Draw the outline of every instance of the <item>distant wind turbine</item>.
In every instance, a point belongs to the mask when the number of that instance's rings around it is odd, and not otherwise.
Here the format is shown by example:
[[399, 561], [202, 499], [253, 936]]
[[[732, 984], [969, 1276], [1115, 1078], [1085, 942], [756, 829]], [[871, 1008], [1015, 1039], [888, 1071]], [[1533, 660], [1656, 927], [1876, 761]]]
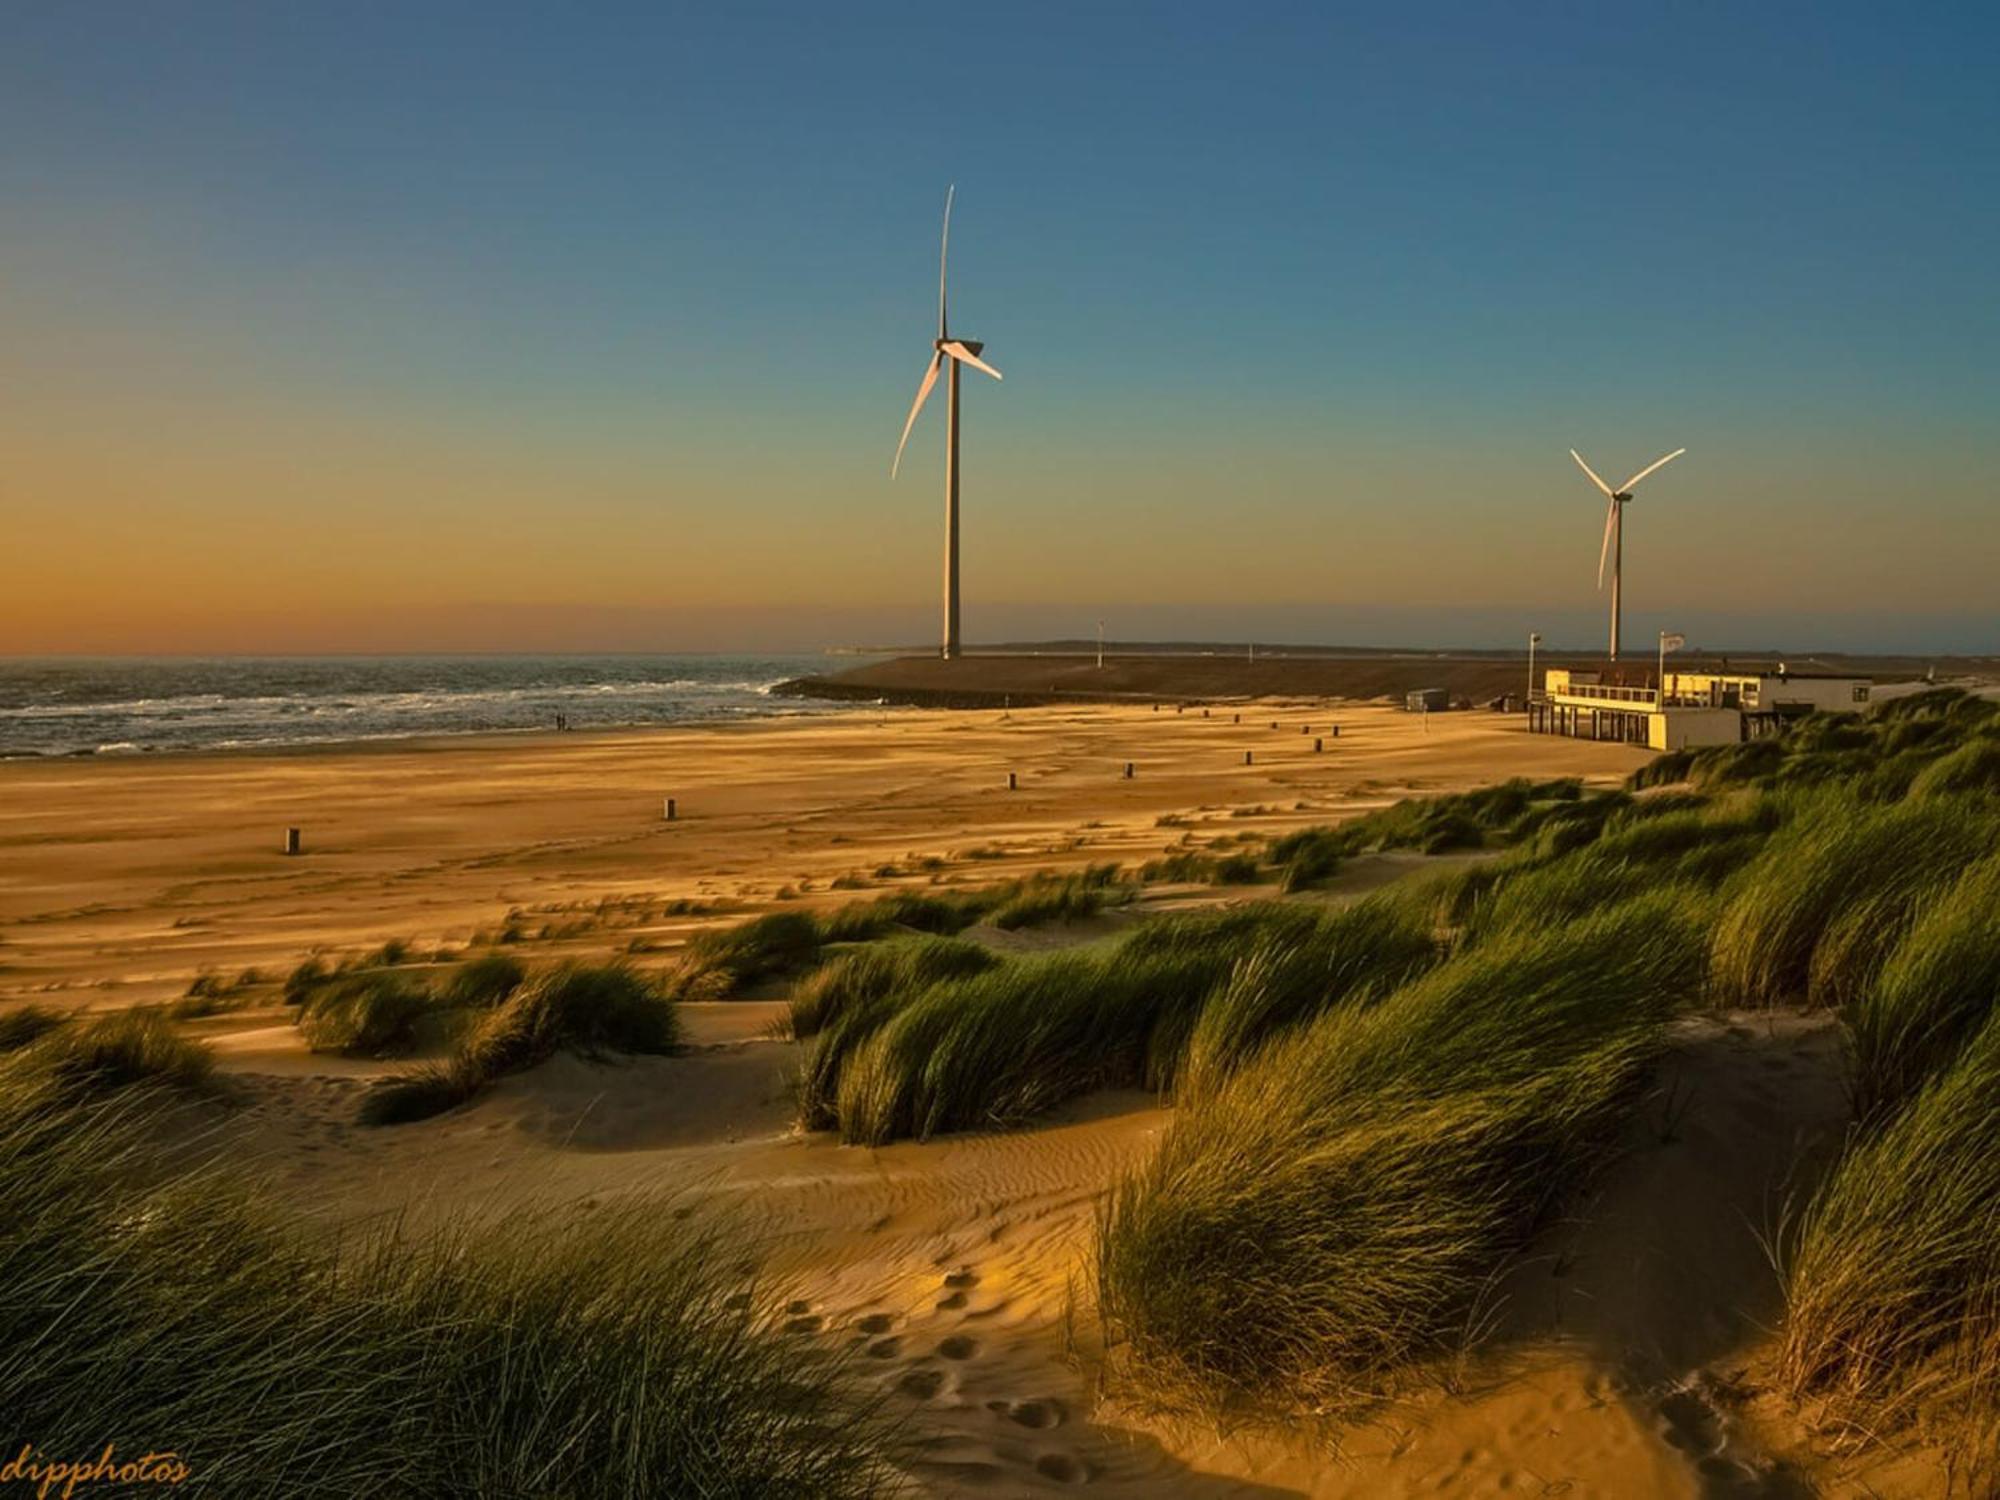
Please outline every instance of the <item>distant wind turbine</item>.
[[1615, 490], [1601, 479], [1573, 447], [1570, 452], [1578, 465], [1609, 501], [1598, 574], [1598, 588], [1603, 588], [1607, 557], [1611, 564], [1611, 578], [1609, 655], [1612, 662], [1617, 662], [1620, 648], [1622, 561], [1622, 508], [1633, 498], [1632, 489], [1642, 480], [1687, 451], [1685, 448], [1675, 450], [1643, 469]]
[[939, 325], [931, 356], [903, 430], [892, 466], [892, 480], [896, 474], [912, 428], [936, 382], [941, 366], [949, 362], [946, 457], [946, 526], [942, 658], [949, 660], [961, 655], [959, 568], [959, 439], [960, 369], [966, 364], [1000, 381], [1002, 374], [980, 358], [984, 345], [976, 340], [952, 340], [947, 327], [946, 266], [951, 209], [956, 185], [948, 189], [940, 254]]

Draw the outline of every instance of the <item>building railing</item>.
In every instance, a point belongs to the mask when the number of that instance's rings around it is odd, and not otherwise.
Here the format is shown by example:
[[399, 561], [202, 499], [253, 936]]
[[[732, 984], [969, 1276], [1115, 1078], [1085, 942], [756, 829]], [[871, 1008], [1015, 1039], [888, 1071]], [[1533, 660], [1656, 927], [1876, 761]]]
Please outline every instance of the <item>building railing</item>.
[[1550, 690], [1550, 697], [1559, 700], [1576, 699], [1624, 706], [1652, 708], [1658, 704], [1659, 694], [1656, 689], [1627, 687], [1614, 685], [1572, 685]]

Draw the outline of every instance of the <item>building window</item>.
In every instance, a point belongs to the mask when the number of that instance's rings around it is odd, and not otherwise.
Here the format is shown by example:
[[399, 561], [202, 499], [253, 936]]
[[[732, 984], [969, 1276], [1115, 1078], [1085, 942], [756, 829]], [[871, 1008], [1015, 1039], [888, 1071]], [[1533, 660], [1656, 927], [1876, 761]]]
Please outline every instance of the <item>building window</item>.
[[1866, 682], [1854, 684], [1852, 691], [1852, 701], [1856, 703], [1864, 703], [1869, 701], [1870, 691], [1870, 685]]

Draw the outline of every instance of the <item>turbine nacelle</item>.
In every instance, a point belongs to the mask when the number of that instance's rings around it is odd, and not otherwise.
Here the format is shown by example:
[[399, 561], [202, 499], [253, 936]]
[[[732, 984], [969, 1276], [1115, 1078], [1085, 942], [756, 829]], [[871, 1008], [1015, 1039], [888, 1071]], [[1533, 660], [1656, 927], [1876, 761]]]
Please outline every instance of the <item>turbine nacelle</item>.
[[1572, 457], [1588, 478], [1609, 499], [1598, 571], [1598, 586], [1602, 589], [1606, 563], [1610, 556], [1614, 539], [1620, 532], [1620, 514], [1623, 504], [1632, 501], [1637, 483], [1686, 452], [1684, 448], [1675, 450], [1652, 463], [1615, 489], [1604, 481], [1588, 464], [1576, 449], [1571, 448]]
[[953, 377], [955, 381], [958, 365], [968, 365], [997, 380], [1004, 378], [999, 371], [981, 358], [985, 346], [981, 341], [956, 339], [949, 337], [946, 295], [946, 268], [951, 207], [955, 188], [948, 191], [940, 248], [939, 335], [933, 342], [933, 354], [928, 362], [898, 444], [892, 466], [892, 480], [899, 471], [901, 457], [914, 423], [932, 391], [946, 359], [953, 361]]

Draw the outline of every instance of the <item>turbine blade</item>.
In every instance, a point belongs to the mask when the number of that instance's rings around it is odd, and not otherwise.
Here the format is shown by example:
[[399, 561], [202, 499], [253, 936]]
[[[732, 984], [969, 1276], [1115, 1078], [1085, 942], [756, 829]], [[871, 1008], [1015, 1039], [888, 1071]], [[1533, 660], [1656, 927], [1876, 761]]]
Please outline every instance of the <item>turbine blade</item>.
[[1004, 378], [1000, 372], [972, 353], [963, 343], [952, 341], [942, 345], [942, 352], [961, 362], [979, 370], [998, 380]]
[[1574, 460], [1595, 485], [1608, 497], [1614, 493], [1610, 488], [1590, 467], [1576, 450], [1572, 448], [1571, 453]]
[[1666, 455], [1632, 477], [1623, 487], [1622, 492], [1629, 493], [1638, 482], [1687, 451], [1683, 448]]
[[900, 438], [892, 466], [892, 480], [896, 477], [900, 463], [900, 459], [915, 421], [935, 384], [942, 361], [942, 355], [934, 354], [926, 369]]
[[1603, 588], [1605, 564], [1608, 558], [1614, 533], [1619, 523], [1619, 502], [1613, 497], [1608, 508], [1605, 529], [1601, 546], [1598, 573], [1598, 589]]
[[948, 337], [946, 311], [946, 264], [948, 249], [949, 226], [953, 199], [955, 195], [955, 183], [948, 187], [941, 239], [940, 263], [939, 318], [938, 337], [941, 341]]

